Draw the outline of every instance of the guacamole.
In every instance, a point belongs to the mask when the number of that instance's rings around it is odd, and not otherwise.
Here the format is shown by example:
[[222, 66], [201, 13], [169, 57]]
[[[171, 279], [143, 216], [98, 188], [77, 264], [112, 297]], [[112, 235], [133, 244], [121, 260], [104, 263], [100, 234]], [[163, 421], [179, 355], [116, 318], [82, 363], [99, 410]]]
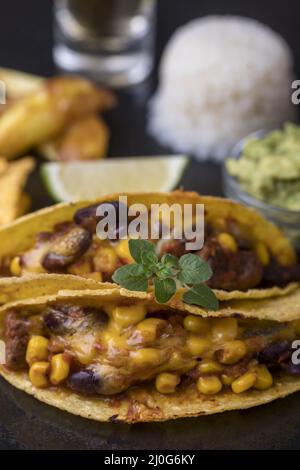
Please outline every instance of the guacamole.
[[287, 209], [296, 211], [300, 211], [300, 127], [291, 123], [287, 123], [282, 130], [276, 130], [269, 133], [263, 138], [249, 138], [246, 142], [239, 159], [230, 158], [226, 163], [226, 167], [229, 174], [238, 180], [243, 190], [255, 197], [262, 200], [267, 203]]

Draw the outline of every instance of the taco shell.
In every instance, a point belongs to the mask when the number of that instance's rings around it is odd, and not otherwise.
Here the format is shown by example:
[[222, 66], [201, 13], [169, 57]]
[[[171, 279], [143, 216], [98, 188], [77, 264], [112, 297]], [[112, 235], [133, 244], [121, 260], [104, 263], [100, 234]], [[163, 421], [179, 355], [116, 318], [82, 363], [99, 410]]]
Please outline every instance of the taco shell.
[[[261, 242], [265, 245], [274, 259], [283, 266], [290, 266], [296, 262], [296, 253], [288, 240], [277, 227], [265, 219], [255, 211], [229, 200], [210, 196], [200, 196], [196, 193], [176, 191], [171, 193], [122, 194], [128, 198], [128, 205], [135, 204], [143, 204], [149, 209], [152, 204], [180, 204], [183, 208], [184, 204], [204, 204], [205, 210], [205, 220], [212, 225], [221, 219], [233, 221], [239, 226], [240, 230], [257, 243]], [[93, 204], [117, 200], [120, 195], [116, 194], [94, 201], [84, 201], [76, 203], [66, 203], [55, 205], [20, 218], [16, 221], [0, 229], [0, 258], [11, 257], [30, 249], [34, 244], [39, 233], [53, 230], [54, 226], [67, 222], [72, 221], [74, 215], [77, 210]], [[294, 289], [295, 285], [282, 287], [278, 286], [254, 289], [246, 291], [235, 290], [229, 291], [220, 289], [216, 292], [219, 300], [226, 300], [244, 298], [258, 299], [281, 295], [284, 295]]]
[[[282, 398], [300, 389], [300, 378], [283, 374], [275, 375], [273, 386], [266, 390], [252, 390], [237, 394], [229, 390], [223, 391], [215, 395], [206, 396], [198, 392], [194, 384], [185, 384], [177, 389], [174, 393], [165, 395], [156, 391], [152, 385], [143, 384], [131, 387], [126, 391], [115, 396], [96, 397], [82, 396], [64, 387], [52, 387], [44, 389], [34, 387], [29, 380], [27, 372], [11, 371], [2, 365], [0, 371], [1, 375], [13, 386], [30, 394], [41, 401], [73, 414], [98, 421], [104, 421], [130, 423], [142, 422], [163, 421], [171, 419], [205, 415], [232, 410], [239, 410], [267, 403], [278, 398]], [[49, 295], [33, 299], [29, 299], [8, 304], [0, 308], [0, 326], [3, 331], [3, 321], [7, 312], [16, 309], [33, 312], [60, 302], [92, 307], [103, 307], [107, 304], [137, 305], [141, 303], [147, 306], [148, 310], [153, 312], [162, 310], [162, 306], [156, 304], [148, 293], [133, 293], [124, 289], [112, 288], [103, 290], [65, 291], [61, 290], [55, 295]], [[196, 307], [187, 306], [179, 301], [172, 303], [168, 306], [163, 306], [163, 310], [176, 309], [185, 315], [192, 312], [199, 315], [204, 315], [218, 319], [237, 316], [250, 319], [269, 320], [276, 322], [287, 322], [300, 318], [300, 289], [280, 298], [252, 301], [245, 300], [221, 303], [219, 312], [206, 312]]]

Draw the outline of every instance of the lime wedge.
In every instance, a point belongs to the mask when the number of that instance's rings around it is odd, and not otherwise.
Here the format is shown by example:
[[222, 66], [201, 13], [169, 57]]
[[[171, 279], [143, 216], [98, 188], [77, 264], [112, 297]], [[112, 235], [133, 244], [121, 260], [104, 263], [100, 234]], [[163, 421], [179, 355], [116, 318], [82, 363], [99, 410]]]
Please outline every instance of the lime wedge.
[[188, 163], [188, 157], [179, 155], [177, 156], [147, 157], [113, 158], [107, 160], [94, 162], [51, 163], [43, 164], [41, 170], [42, 178], [49, 192], [54, 199], [58, 201], [75, 201], [87, 199], [95, 199], [109, 194], [121, 192], [166, 192], [175, 188], [178, 184]]

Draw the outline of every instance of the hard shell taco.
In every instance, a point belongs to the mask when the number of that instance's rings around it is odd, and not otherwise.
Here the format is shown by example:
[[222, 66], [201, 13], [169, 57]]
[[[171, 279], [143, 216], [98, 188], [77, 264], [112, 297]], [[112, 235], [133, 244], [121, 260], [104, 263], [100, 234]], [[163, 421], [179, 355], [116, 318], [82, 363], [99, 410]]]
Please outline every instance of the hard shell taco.
[[[204, 204], [205, 234], [203, 247], [192, 252], [207, 260], [213, 271], [213, 276], [207, 283], [211, 288], [215, 289], [220, 300], [236, 298], [261, 298], [277, 295], [283, 295], [297, 287], [290, 284], [300, 279], [300, 269], [294, 249], [279, 229], [253, 210], [226, 199], [199, 195], [195, 193], [177, 191], [172, 193], [128, 194], [126, 211], [133, 204], [142, 204], [149, 210], [152, 204], [179, 205], [182, 209], [187, 203], [193, 206]], [[97, 201], [81, 202], [70, 204], [59, 204], [21, 218], [15, 222], [0, 229], [0, 272], [2, 276], [22, 276], [29, 273], [47, 273], [68, 274], [111, 282], [113, 274], [117, 268], [133, 261], [128, 248], [128, 240], [118, 239], [118, 233], [124, 229], [117, 217], [116, 224], [116, 232], [110, 240], [100, 240], [96, 233], [96, 228], [99, 218], [96, 214], [97, 207], [107, 203], [119, 210], [119, 195], [114, 195]], [[178, 257], [188, 252], [186, 245], [187, 239], [152, 240], [159, 255], [169, 253]]]
[[159, 421], [214, 413], [259, 405], [300, 390], [300, 367], [292, 362], [293, 342], [300, 337], [300, 289], [282, 297], [259, 300], [237, 300], [221, 302], [219, 311], [211, 312], [183, 304], [180, 300], [173, 300], [167, 305], [158, 305], [149, 293], [140, 293], [112, 287], [108, 289], [73, 291], [59, 291], [55, 294], [10, 303], [0, 308], [0, 337], [6, 345], [6, 364], [0, 367], [1, 375], [14, 386], [53, 406], [84, 417], [100, 421], [126, 422]]
[[52, 274], [38, 274], [30, 275], [30, 274], [22, 277], [0, 278], [0, 305], [10, 302], [23, 300], [24, 299], [32, 299], [46, 295], [52, 295], [57, 294], [59, 290], [81, 290], [85, 289], [92, 290], [97, 290], [114, 288], [114, 284], [110, 283], [100, 283], [88, 278], [82, 278], [78, 276], [61, 274], [60, 275]]

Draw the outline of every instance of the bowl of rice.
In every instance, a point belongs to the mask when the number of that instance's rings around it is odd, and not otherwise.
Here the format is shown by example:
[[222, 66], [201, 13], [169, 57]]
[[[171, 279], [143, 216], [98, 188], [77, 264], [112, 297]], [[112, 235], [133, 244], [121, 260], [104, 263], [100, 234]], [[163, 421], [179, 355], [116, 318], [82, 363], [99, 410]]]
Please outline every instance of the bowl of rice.
[[281, 36], [266, 26], [252, 19], [234, 16], [209, 16], [194, 20], [179, 28], [170, 39], [163, 54], [159, 70], [159, 86], [149, 104], [149, 131], [161, 143], [178, 152], [190, 153], [200, 159], [223, 160], [236, 142], [258, 129], [272, 129], [278, 127], [286, 120], [294, 121], [296, 108], [291, 101], [291, 86], [293, 79], [293, 57], [289, 46]]

